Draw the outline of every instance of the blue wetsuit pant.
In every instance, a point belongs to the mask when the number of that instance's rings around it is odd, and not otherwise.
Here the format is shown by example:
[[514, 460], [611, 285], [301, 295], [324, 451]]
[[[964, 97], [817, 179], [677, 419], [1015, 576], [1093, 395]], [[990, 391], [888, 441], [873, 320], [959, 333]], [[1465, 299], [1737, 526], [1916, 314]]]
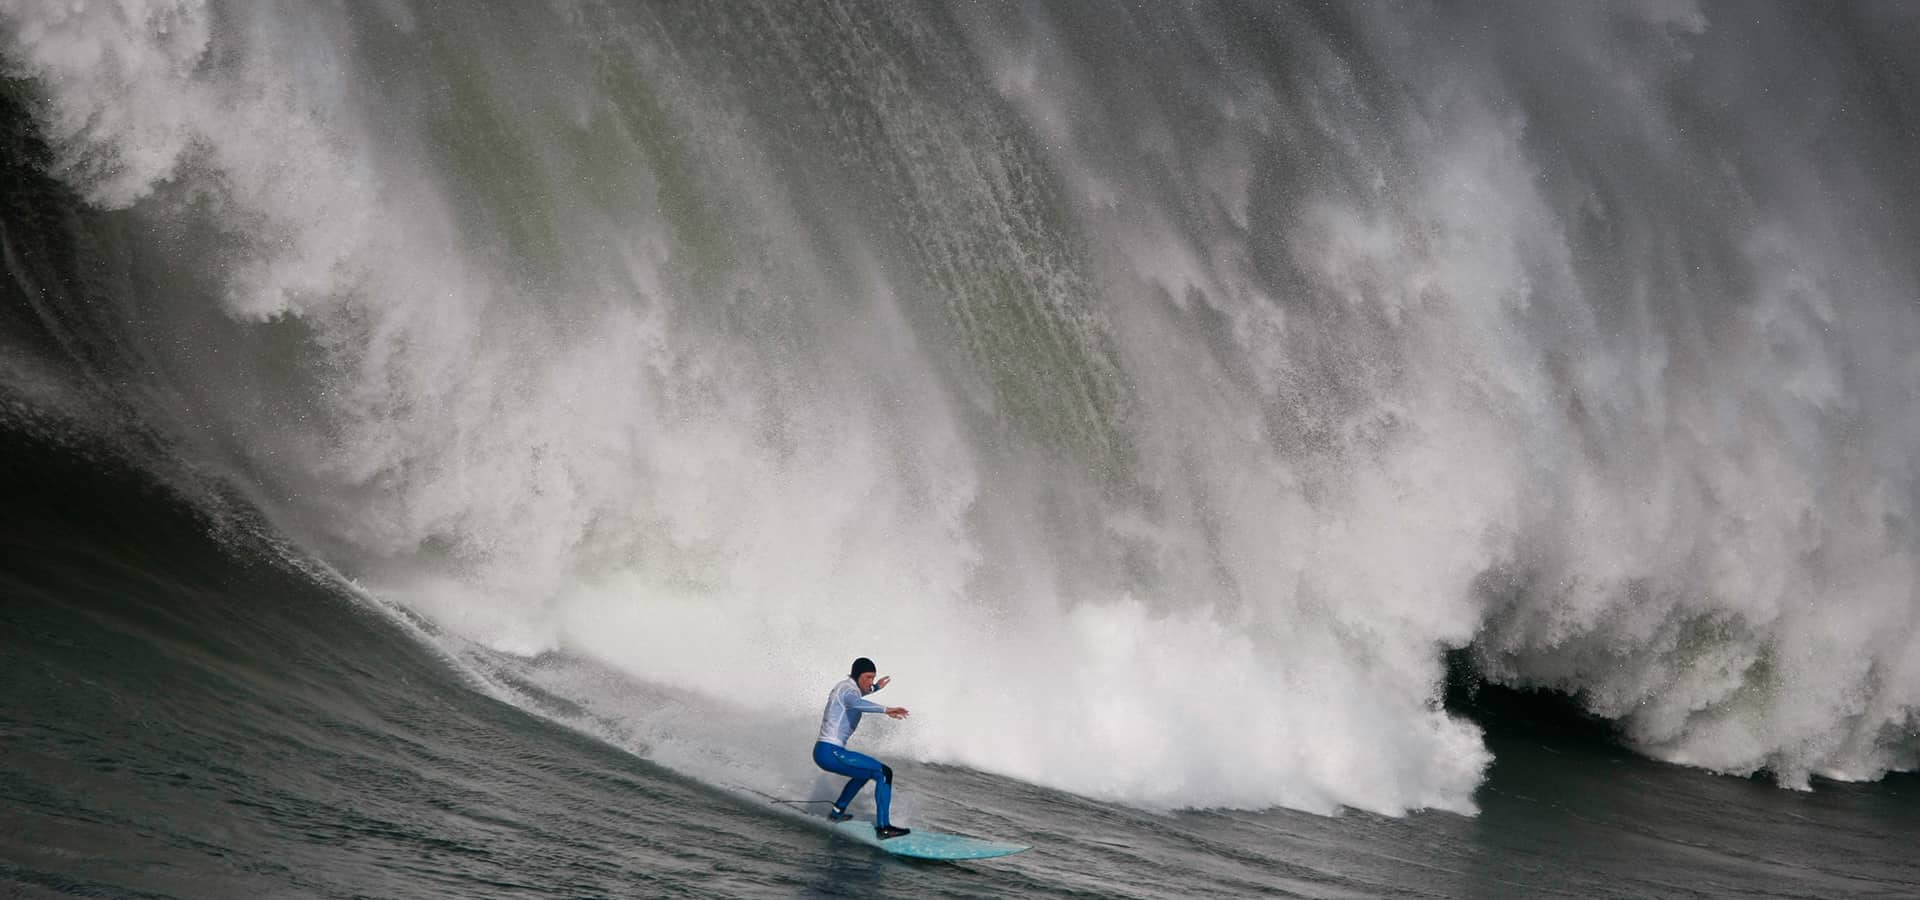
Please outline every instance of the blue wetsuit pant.
[[834, 805], [843, 813], [857, 794], [869, 780], [875, 780], [876, 806], [875, 826], [883, 827], [889, 826], [889, 815], [892, 769], [872, 757], [820, 740], [813, 749], [813, 759], [818, 767], [832, 773], [851, 777]]

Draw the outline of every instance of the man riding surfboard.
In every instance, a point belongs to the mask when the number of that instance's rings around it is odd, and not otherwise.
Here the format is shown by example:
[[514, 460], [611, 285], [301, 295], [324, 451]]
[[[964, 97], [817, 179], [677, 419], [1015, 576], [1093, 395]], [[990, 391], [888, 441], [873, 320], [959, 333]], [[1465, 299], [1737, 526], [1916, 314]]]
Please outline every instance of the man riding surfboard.
[[847, 811], [850, 803], [869, 780], [875, 781], [876, 816], [874, 820], [876, 836], [882, 840], [910, 833], [910, 829], [892, 826], [889, 821], [892, 769], [871, 757], [848, 749], [845, 744], [858, 726], [862, 713], [879, 713], [895, 719], [906, 719], [910, 712], [902, 707], [885, 707], [863, 698], [887, 686], [891, 677], [875, 679], [877, 666], [869, 659], [861, 656], [852, 663], [849, 677], [836, 684], [830, 692], [823, 715], [820, 733], [813, 750], [813, 759], [818, 767], [831, 773], [848, 776], [850, 780], [834, 803], [830, 818], [839, 822], [851, 817]]

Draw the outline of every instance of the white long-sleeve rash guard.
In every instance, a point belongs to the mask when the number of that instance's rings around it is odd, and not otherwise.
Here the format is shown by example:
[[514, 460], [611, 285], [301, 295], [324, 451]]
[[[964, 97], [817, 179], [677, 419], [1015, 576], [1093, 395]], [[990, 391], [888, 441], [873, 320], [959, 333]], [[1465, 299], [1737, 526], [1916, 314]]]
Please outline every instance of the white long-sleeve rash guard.
[[858, 725], [863, 713], [885, 713], [885, 707], [863, 698], [857, 682], [850, 677], [836, 684], [830, 692], [825, 708], [818, 740], [843, 747]]

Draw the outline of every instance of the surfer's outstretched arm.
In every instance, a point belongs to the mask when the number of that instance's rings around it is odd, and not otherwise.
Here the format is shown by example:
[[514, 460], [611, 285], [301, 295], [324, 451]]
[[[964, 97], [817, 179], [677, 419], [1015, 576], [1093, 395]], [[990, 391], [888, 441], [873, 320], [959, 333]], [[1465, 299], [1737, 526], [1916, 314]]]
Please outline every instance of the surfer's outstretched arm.
[[904, 719], [909, 715], [909, 711], [903, 707], [888, 707], [863, 699], [854, 699], [847, 703], [847, 708], [863, 713], [883, 714], [895, 719]]
[[[875, 712], [882, 713], [894, 719], [903, 719], [908, 717], [909, 711], [903, 707], [884, 707], [869, 701], [861, 700], [859, 709], [863, 712]], [[878, 691], [887, 685], [891, 679], [890, 675], [880, 678], [873, 683], [871, 688], [865, 691], [866, 696]]]

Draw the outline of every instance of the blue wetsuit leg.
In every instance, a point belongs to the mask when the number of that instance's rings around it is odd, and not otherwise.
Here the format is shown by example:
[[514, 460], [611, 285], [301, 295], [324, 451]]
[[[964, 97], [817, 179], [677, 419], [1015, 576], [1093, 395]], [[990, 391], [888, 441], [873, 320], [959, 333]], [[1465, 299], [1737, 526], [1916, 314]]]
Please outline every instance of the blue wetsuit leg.
[[876, 804], [875, 826], [883, 828], [889, 825], [891, 769], [873, 758], [821, 740], [814, 747], [813, 758], [817, 766], [826, 771], [851, 777], [836, 802], [836, 807], [843, 812], [868, 780], [875, 780]]

